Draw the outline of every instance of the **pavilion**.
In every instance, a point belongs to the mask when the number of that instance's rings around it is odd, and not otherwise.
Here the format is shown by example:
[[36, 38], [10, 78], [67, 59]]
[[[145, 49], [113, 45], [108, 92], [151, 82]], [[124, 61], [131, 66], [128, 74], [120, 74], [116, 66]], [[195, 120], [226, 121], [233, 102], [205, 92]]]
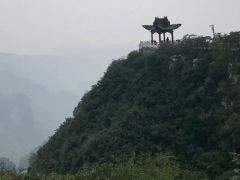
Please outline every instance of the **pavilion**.
[[[154, 42], [153, 37], [154, 33], [158, 33], [159, 37], [159, 44], [166, 41], [166, 33], [170, 33], [171, 35], [171, 40], [173, 44], [174, 42], [174, 33], [173, 33], [175, 29], [177, 29], [182, 25], [180, 24], [170, 24], [170, 22], [167, 17], [167, 16], [162, 17], [164, 18], [155, 17], [155, 19], [153, 23], [153, 25], [143, 25], [143, 27], [151, 32], [151, 43], [154, 44]], [[162, 33], [163, 35], [163, 42], [162, 40]]]

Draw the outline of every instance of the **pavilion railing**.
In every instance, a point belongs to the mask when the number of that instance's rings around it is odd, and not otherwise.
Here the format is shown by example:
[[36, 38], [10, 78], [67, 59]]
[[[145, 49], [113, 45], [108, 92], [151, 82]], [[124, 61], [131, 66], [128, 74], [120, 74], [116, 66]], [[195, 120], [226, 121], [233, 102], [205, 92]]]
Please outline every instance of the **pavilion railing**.
[[156, 42], [146, 41], [141, 41], [139, 45], [139, 49], [149, 48], [152, 49], [158, 49], [160, 44]]
[[155, 41], [154, 42], [148, 41], [140, 41], [139, 48], [140, 49], [158, 49], [161, 45], [166, 44], [170, 44], [168, 43], [173, 44], [177, 44], [181, 41], [179, 40], [174, 41], [173, 43], [169, 41], [170, 42], [163, 42], [159, 43]]

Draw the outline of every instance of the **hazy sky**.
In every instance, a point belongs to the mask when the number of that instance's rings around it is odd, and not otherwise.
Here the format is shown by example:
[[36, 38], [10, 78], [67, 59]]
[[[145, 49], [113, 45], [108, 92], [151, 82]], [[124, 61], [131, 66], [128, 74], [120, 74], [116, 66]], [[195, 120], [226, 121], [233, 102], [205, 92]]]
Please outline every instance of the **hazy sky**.
[[192, 33], [206, 35], [211, 35], [210, 24], [215, 24], [217, 32], [222, 32], [227, 33], [231, 31], [235, 31], [240, 30], [240, 25], [239, 21], [240, 17], [240, 0], [0, 0], [0, 52], [27, 54], [69, 54], [79, 52], [84, 52], [84, 48], [91, 49], [106, 49], [110, 47], [127, 47], [130, 49], [136, 49], [140, 40], [148, 40], [150, 37], [149, 33], [140, 26], [143, 24], [152, 24], [154, 16], [168, 16], [172, 23], [181, 23], [184, 25], [175, 33], [177, 38], [181, 38], [183, 35]]

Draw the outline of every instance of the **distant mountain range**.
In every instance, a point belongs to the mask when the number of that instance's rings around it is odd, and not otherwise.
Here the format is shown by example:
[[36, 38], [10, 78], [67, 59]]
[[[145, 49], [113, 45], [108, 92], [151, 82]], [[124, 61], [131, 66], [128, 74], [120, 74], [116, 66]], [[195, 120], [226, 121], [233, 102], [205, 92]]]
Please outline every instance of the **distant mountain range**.
[[[22, 56], [7, 54], [0, 54], [0, 136], [0, 157], [7, 157], [13, 160], [17, 164], [20, 157], [25, 155], [44, 142], [65, 119], [66, 117], [71, 116], [73, 107], [75, 106], [81, 92], [77, 95], [69, 89], [67, 83], [61, 87], [57, 87], [57, 81], [62, 79], [64, 83], [68, 77], [62, 76], [60, 71], [59, 74], [55, 72], [61, 70], [64, 65], [63, 61], [58, 61], [49, 57]], [[58, 69], [52, 67], [54, 66], [62, 66]], [[87, 88], [83, 86], [83, 91]], [[62, 71], [66, 74], [68, 72]], [[52, 83], [52, 85], [47, 85]]]

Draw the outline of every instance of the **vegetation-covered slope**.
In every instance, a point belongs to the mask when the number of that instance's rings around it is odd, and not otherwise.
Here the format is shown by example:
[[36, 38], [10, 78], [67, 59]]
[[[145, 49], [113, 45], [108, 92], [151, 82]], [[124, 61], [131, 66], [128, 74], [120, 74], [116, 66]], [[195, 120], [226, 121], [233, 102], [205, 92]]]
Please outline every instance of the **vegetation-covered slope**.
[[138, 52], [133, 52], [125, 59], [114, 61], [110, 66], [103, 77], [82, 99], [74, 111], [74, 116], [66, 121], [32, 159], [31, 170], [44, 173], [55, 172], [64, 174], [78, 172], [81, 167], [86, 167], [114, 161], [114, 159], [130, 157], [133, 152], [137, 155], [148, 154], [152, 155], [157, 153], [166, 152], [172, 152], [181, 164], [203, 170], [211, 177], [215, 177], [232, 170], [230, 152], [240, 152], [240, 146], [240, 78], [240, 33], [236, 32], [229, 35], [217, 38], [212, 42], [206, 37], [191, 38], [185, 37], [182, 42], [176, 45], [164, 45], [157, 51], [149, 55]]

